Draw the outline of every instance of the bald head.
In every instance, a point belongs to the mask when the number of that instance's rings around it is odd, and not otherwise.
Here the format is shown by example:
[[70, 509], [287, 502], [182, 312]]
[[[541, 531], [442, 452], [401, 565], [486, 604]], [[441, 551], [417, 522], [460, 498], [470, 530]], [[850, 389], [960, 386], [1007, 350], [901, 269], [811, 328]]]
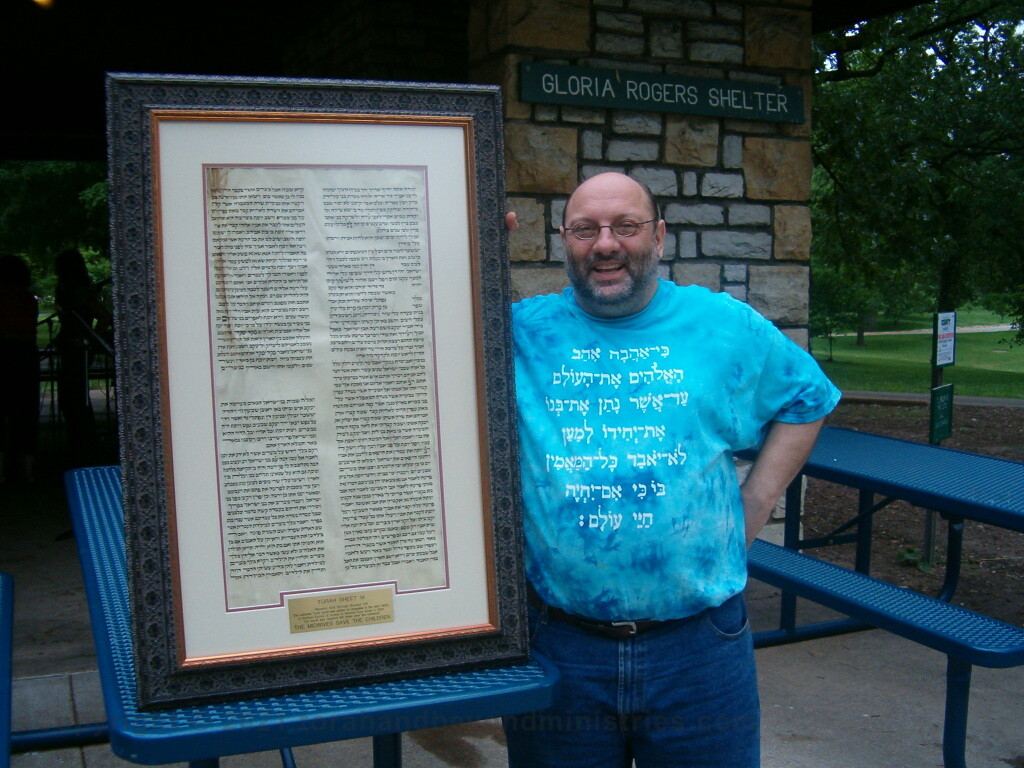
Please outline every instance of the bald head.
[[639, 190], [646, 199], [650, 214], [644, 218], [652, 218], [656, 220], [660, 218], [660, 210], [652, 191], [647, 185], [637, 181], [624, 174], [616, 172], [605, 172], [597, 175], [581, 183], [572, 194], [563, 211], [563, 227], [568, 221], [574, 198], [579, 194], [589, 195], [596, 189], [600, 193], [616, 192], [620, 193]]

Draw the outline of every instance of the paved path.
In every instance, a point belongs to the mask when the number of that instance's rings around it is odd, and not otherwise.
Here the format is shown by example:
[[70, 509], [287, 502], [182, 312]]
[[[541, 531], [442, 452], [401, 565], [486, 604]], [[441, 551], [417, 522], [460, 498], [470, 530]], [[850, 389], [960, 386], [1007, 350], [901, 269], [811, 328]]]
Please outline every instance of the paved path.
[[[945, 670], [943, 655], [880, 630], [858, 633], [757, 651], [762, 709], [763, 768], [901, 768], [940, 766]], [[1001, 768], [1024, 765], [1024, 744], [1018, 716], [1024, 709], [1024, 669], [974, 669], [966, 759], [971, 768]], [[16, 730], [91, 723], [104, 719], [97, 672], [89, 671], [17, 679], [14, 691], [14, 726]], [[403, 737], [403, 764], [408, 768], [508, 768], [499, 721], [485, 720], [451, 727], [411, 732]], [[11, 768], [127, 768], [130, 764], [114, 756], [107, 744], [14, 756]], [[294, 755], [300, 768], [368, 768], [372, 763], [369, 738], [297, 748]], [[760, 627], [771, 626], [779, 592], [756, 582], [748, 592], [752, 620]], [[275, 768], [282, 764], [276, 752], [229, 757], [222, 761], [224, 768]], [[804, 604], [807, 618], [823, 618], [825, 609]]]
[[[881, 392], [850, 390], [843, 390], [843, 402], [852, 403], [868, 403], [898, 405], [910, 405], [927, 406], [930, 402], [930, 394], [926, 392]], [[1024, 408], [1024, 399], [981, 397], [954, 395], [954, 405], [989, 406], [1015, 408]]]
[[[1017, 330], [1017, 326], [1009, 324], [999, 324], [997, 325], [990, 325], [959, 327], [955, 330], [958, 333], [1008, 332]], [[877, 331], [865, 332], [866, 336], [886, 335], [927, 334], [932, 334], [934, 329], [928, 328], [921, 329], [886, 331]], [[834, 334], [837, 336], [853, 336], [858, 335], [854, 332], [848, 333]]]

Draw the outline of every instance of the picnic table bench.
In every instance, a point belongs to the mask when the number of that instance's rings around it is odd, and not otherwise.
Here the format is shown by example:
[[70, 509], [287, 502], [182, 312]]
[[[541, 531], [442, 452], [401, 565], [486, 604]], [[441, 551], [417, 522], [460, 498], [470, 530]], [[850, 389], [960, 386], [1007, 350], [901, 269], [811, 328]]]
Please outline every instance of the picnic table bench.
[[[803, 540], [800, 536], [802, 501], [800, 477], [788, 488], [784, 547], [758, 539], [748, 551], [749, 575], [784, 590], [779, 628], [756, 633], [755, 642], [758, 648], [876, 626], [943, 653], [948, 657], [943, 747], [946, 768], [964, 768], [969, 697], [972, 665], [1003, 669], [1024, 664], [1024, 629], [951, 604], [960, 572], [964, 519], [971, 519], [1024, 533], [1024, 464], [845, 429], [825, 428], [801, 474], [859, 489], [858, 515], [846, 526], [824, 537]], [[872, 515], [898, 498], [940, 513], [948, 520], [948, 545], [945, 581], [938, 597], [924, 595], [869, 576]], [[845, 541], [857, 542], [856, 565], [853, 570], [826, 562], [798, 551]], [[800, 625], [796, 624], [796, 597], [807, 599], [846, 614], [850, 618]], [[744, 458], [754, 458], [756, 451], [737, 454]], [[886, 495], [879, 504], [874, 501], [875, 494]]]

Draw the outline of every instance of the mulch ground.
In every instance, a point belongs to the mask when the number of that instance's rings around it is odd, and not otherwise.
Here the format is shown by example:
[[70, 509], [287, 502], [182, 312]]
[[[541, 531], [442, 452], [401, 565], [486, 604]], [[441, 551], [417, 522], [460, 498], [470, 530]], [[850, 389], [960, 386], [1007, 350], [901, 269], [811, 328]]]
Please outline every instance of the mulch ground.
[[[955, 603], [1024, 627], [1024, 534], [1008, 531], [968, 520], [965, 525], [963, 565]], [[939, 517], [936, 533], [936, 554], [933, 568], [924, 571], [916, 561], [924, 549], [924, 511], [898, 501], [875, 514], [873, 534], [872, 575], [931, 595], [938, 591], [944, 574], [946, 525]], [[952, 437], [942, 442], [942, 446], [1024, 462], [1024, 409], [974, 406], [955, 406]], [[928, 442], [928, 407], [850, 403], [840, 405], [826, 423], [919, 442]], [[812, 479], [808, 483], [804, 520], [804, 536], [827, 535], [854, 515], [858, 498], [855, 490]], [[853, 565], [853, 544], [814, 550], [814, 555], [849, 566]]]

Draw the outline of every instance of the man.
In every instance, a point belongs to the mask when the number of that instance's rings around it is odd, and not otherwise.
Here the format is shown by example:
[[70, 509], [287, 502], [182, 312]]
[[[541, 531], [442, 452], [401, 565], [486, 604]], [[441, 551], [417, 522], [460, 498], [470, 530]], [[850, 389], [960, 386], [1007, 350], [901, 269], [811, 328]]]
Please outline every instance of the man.
[[[824, 418], [840, 397], [811, 358], [747, 305], [699, 287], [680, 287], [656, 277], [666, 231], [650, 191], [625, 175], [606, 172], [581, 184], [567, 202], [561, 229], [571, 287], [561, 294], [529, 298], [513, 306], [527, 576], [531, 593], [531, 646], [559, 667], [563, 684], [552, 709], [506, 720], [511, 768], [550, 766], [612, 767], [711, 766], [742, 768], [759, 764], [759, 713], [752, 643], [742, 595], [746, 577], [746, 549], [809, 453]], [[736, 480], [732, 451], [761, 443], [763, 449], [741, 488]]]

